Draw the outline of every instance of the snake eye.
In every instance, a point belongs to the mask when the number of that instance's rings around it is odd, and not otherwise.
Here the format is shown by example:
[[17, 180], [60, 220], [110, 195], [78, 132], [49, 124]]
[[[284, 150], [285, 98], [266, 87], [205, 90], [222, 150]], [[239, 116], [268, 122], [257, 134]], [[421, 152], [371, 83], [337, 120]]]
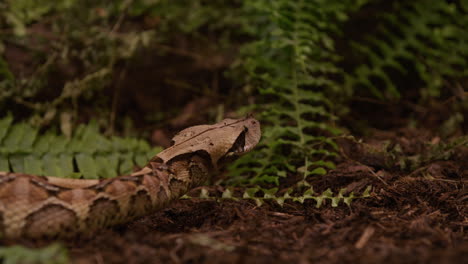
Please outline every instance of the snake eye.
[[244, 130], [238, 137], [232, 146], [226, 154], [226, 156], [231, 156], [235, 155], [237, 156], [242, 154], [246, 151], [245, 148], [245, 129], [247, 128], [244, 128]]

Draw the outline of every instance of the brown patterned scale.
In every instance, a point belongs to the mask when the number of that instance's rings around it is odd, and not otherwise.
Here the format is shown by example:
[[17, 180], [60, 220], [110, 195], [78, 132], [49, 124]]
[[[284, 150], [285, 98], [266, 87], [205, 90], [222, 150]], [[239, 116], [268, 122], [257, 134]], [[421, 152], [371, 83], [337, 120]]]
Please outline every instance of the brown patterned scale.
[[16, 173], [0, 172], [0, 237], [9, 239], [22, 238], [44, 238], [67, 237], [82, 233], [90, 233], [102, 228], [129, 221], [163, 208], [192, 188], [202, 184], [224, 163], [251, 150], [260, 140], [260, 123], [251, 117], [237, 120], [226, 119], [216, 124], [191, 127], [180, 132], [173, 139], [174, 145], [158, 154], [141, 170], [130, 175], [101, 180], [81, 180], [39, 176]]

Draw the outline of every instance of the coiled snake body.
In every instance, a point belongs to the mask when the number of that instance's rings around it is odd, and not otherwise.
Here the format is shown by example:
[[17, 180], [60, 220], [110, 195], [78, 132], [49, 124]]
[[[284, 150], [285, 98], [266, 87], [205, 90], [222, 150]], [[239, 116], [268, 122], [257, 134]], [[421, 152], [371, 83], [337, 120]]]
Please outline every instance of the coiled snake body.
[[101, 180], [70, 179], [39, 176], [16, 173], [0, 172], [0, 238], [14, 239], [19, 238], [47, 238], [66, 237], [82, 233], [89, 233], [105, 227], [129, 221], [164, 207], [170, 202], [178, 198], [192, 188], [202, 184], [224, 163], [250, 150], [258, 143], [260, 136], [260, 123], [250, 116], [243, 119], [226, 119], [214, 125], [201, 125], [188, 128], [178, 133], [173, 139], [174, 145], [155, 156], [143, 169], [130, 175]]

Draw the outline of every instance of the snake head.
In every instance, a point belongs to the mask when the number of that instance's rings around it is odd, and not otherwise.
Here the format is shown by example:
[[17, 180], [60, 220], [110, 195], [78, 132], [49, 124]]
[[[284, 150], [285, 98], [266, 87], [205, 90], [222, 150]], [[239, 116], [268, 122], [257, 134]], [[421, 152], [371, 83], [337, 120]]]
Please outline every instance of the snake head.
[[157, 156], [165, 162], [168, 162], [178, 156], [190, 153], [203, 152], [209, 156], [214, 167], [220, 167], [219, 162], [223, 164], [225, 160], [234, 158], [252, 150], [259, 142], [261, 135], [260, 122], [251, 116], [240, 119], [225, 119], [213, 125], [202, 125], [190, 127], [183, 130], [173, 137], [174, 145], [158, 154]]

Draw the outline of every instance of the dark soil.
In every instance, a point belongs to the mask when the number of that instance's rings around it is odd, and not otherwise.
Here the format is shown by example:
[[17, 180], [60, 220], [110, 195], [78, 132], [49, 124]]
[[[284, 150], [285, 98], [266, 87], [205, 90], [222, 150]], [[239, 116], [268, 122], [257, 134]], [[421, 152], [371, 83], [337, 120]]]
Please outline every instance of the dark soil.
[[[355, 199], [350, 207], [342, 204], [334, 208], [328, 203], [317, 209], [313, 200], [307, 200], [304, 204], [287, 202], [281, 207], [272, 202], [259, 207], [249, 200], [233, 200], [216, 201], [199, 199], [181, 200], [164, 210], [119, 228], [102, 232], [90, 240], [69, 242], [71, 256], [75, 263], [460, 263], [468, 259], [467, 210], [468, 148], [460, 148], [451, 160], [431, 162], [410, 173], [393, 166], [381, 168], [379, 153], [364, 153], [366, 148], [354, 143], [346, 142], [341, 144], [348, 159], [344, 160], [327, 176], [314, 178], [310, 180], [316, 190], [321, 191], [330, 188], [337, 190], [346, 187], [348, 191], [362, 192], [368, 184], [373, 187], [370, 198]], [[406, 150], [424, 151], [419, 144], [427, 138], [413, 136], [419, 131], [412, 131], [412, 137], [406, 137], [404, 132], [385, 134], [386, 139], [406, 142]], [[370, 141], [377, 145], [383, 138], [377, 132]]]

